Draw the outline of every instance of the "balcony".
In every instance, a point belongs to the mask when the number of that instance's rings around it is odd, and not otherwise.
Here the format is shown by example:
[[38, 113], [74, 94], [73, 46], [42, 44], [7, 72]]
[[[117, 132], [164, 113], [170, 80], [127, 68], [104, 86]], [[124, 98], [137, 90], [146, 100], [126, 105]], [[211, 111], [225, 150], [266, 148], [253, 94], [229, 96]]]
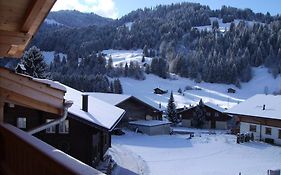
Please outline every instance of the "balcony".
[[7, 175], [19, 175], [17, 174], [26, 175], [51, 175], [61, 175], [65, 174], [70, 175], [102, 175], [104, 174], [75, 159], [59, 150], [56, 149], [19, 129], [12, 126], [8, 124], [0, 124], [0, 174]]

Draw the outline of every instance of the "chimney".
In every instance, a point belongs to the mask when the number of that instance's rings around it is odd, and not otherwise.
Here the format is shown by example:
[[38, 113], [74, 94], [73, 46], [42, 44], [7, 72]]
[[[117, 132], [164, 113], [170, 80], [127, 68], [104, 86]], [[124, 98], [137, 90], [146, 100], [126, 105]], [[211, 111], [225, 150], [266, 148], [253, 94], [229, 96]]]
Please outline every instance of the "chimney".
[[265, 103], [263, 106], [263, 110], [265, 110]]
[[86, 112], [88, 112], [88, 95], [86, 94], [82, 94], [82, 110]]

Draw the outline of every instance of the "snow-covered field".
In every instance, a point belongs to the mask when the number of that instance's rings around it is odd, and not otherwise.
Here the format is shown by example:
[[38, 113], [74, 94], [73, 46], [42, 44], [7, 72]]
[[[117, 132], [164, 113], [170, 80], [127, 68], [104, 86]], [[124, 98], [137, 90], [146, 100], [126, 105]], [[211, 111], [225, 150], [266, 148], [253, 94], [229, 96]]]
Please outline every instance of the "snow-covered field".
[[122, 168], [119, 172], [123, 175], [140, 174], [163, 175], [182, 175], [186, 174], [199, 175], [238, 175], [240, 171], [244, 175], [266, 175], [267, 169], [281, 169], [281, 147], [273, 146], [268, 144], [257, 142], [252, 142], [240, 144], [236, 144], [236, 139], [234, 135], [220, 134], [212, 135], [206, 134], [194, 135], [196, 136], [189, 140], [187, 135], [172, 135], [150, 136], [134, 133], [127, 131], [125, 135], [121, 136], [113, 136], [112, 141], [112, 146], [110, 153], [116, 161]]
[[[223, 23], [222, 20], [222, 19], [214, 17], [210, 17], [211, 24], [213, 23], [213, 21], [217, 20], [219, 24], [219, 30], [222, 32], [228, 31], [230, 28], [231, 22], [227, 23]], [[211, 31], [212, 29], [212, 25], [207, 25], [205, 26], [201, 26], [193, 27], [199, 30], [200, 31], [206, 30], [207, 31]], [[244, 21], [246, 24], [247, 25], [251, 27], [256, 23], [258, 23], [263, 24], [263, 23], [252, 21]], [[237, 26], [238, 25], [240, 21], [242, 21], [244, 20], [236, 19], [232, 22]]]
[[[233, 85], [220, 84], [214, 83], [197, 83], [187, 78], [176, 77], [176, 80], [168, 79], [163, 79], [151, 74], [150, 75], [146, 75], [146, 79], [142, 81], [136, 80], [129, 78], [120, 78], [123, 88], [124, 94], [128, 94], [133, 95], [154, 106], [159, 108], [159, 103], [161, 103], [161, 107], [162, 109], [166, 107], [171, 91], [173, 91], [175, 100], [177, 107], [189, 106], [190, 104], [195, 105], [193, 104], [198, 103], [201, 98], [205, 102], [210, 102], [221, 107], [226, 108], [230, 108], [242, 101], [256, 94], [263, 93], [266, 86], [268, 88], [268, 92], [271, 93], [275, 91], [281, 87], [281, 75], [276, 79], [273, 78], [271, 74], [269, 74], [267, 68], [261, 67], [255, 68], [253, 70], [254, 77], [250, 82], [241, 84], [241, 90]], [[159, 87], [170, 92], [166, 94], [162, 95], [158, 95], [153, 93], [153, 89]], [[202, 90], [184, 90], [187, 85], [192, 87], [196, 87]], [[227, 93], [227, 88], [232, 88], [236, 90], [236, 93], [234, 94]], [[177, 92], [180, 87], [184, 91], [182, 95]]]
[[[42, 53], [44, 57], [45, 62], [49, 65], [54, 59], [55, 52], [53, 51], [42, 51]], [[67, 55], [62, 53], [59, 53], [59, 55], [62, 61], [63, 56], [64, 57], [68, 58], [67, 57]]]
[[[140, 63], [141, 63], [142, 57], [143, 57], [143, 53], [142, 49], [134, 50], [115, 50], [109, 49], [111, 50], [105, 50], [101, 52], [105, 54], [106, 54], [106, 59], [108, 59], [111, 55], [113, 62], [114, 66], [117, 66], [118, 64], [123, 63], [124, 66], [126, 62], [127, 63], [129, 64], [130, 61], [136, 61]], [[145, 57], [145, 63], [146, 63], [150, 64], [152, 59], [153, 58], [147, 57]]]

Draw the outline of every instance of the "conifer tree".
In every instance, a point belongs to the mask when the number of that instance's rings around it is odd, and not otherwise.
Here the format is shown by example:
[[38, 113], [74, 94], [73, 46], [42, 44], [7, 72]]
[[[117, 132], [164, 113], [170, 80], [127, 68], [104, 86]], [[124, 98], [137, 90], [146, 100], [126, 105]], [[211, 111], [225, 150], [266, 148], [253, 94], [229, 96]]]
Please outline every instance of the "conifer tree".
[[175, 124], [179, 122], [177, 117], [176, 106], [174, 101], [173, 92], [171, 92], [170, 97], [168, 103], [167, 110], [167, 114], [169, 121]]
[[34, 46], [29, 49], [29, 50], [25, 52], [22, 59], [22, 63], [26, 69], [25, 74], [29, 75], [36, 78], [46, 78], [47, 76], [46, 72], [48, 67], [44, 60], [44, 58], [40, 50], [40, 49], [35, 46]]
[[121, 83], [119, 79], [115, 79], [113, 84], [114, 86], [114, 93], [118, 94], [122, 94], [123, 92], [123, 91]]

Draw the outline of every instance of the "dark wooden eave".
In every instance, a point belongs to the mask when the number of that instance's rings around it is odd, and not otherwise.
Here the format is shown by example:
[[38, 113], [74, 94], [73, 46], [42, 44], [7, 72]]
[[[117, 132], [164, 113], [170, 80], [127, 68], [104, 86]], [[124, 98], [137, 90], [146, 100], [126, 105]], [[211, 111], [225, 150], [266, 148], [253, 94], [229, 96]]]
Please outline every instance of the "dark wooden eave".
[[19, 58], [22, 56], [25, 49], [28, 44], [51, 9], [56, 1], [57, 0], [1, 0], [0, 3], [0, 57], [15, 57]]

